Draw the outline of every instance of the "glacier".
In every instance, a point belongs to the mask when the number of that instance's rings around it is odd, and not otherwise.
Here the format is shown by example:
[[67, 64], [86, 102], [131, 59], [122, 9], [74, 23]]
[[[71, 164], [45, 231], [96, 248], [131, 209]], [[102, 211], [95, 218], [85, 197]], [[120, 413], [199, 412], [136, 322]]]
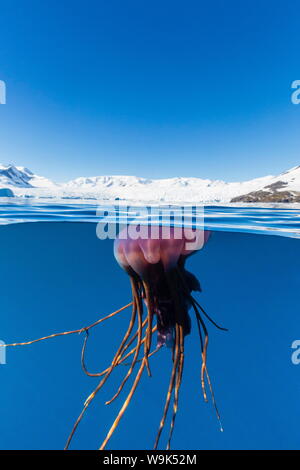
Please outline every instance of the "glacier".
[[300, 194], [300, 166], [297, 166], [275, 176], [271, 175], [242, 182], [227, 182], [220, 180], [213, 180], [194, 177], [180, 177], [160, 179], [152, 179], [133, 176], [116, 175], [108, 176], [102, 176], [80, 177], [64, 183], [56, 183], [45, 177], [37, 175], [27, 168], [12, 165], [0, 165], [0, 189], [9, 189], [16, 197], [23, 198], [54, 199], [101, 200], [107, 201], [124, 200], [136, 203], [141, 202], [146, 203], [229, 203], [236, 198], [241, 198], [245, 195], [260, 192], [272, 194], [285, 193]]

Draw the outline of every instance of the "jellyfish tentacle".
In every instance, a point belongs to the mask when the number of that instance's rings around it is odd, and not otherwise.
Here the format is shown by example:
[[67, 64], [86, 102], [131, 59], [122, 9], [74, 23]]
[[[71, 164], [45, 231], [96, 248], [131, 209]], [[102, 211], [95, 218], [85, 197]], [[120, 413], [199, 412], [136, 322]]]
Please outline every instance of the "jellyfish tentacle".
[[[144, 354], [141, 365], [137, 373], [134, 381], [130, 391], [121, 408], [115, 420], [102, 444], [100, 450], [105, 449], [106, 445], [116, 429], [128, 406], [133, 396], [142, 376], [143, 372], [145, 368], [148, 370], [148, 374], [152, 375], [151, 374], [149, 365], [149, 361], [151, 345], [152, 335], [154, 328], [152, 328], [153, 314], [152, 306], [151, 302], [152, 302], [148, 283], [143, 282], [142, 286], [143, 290], [143, 293], [146, 298], [147, 308], [147, 323], [148, 323], [146, 332], [144, 346], [145, 344]], [[118, 390], [117, 394], [113, 399], [117, 397], [121, 390]], [[141, 300], [141, 294], [137, 297], [140, 302]], [[139, 358], [136, 356], [136, 360]], [[124, 380], [121, 385], [122, 386]], [[109, 403], [112, 401], [111, 399]]]
[[[205, 325], [203, 329], [203, 327], [204, 323], [202, 320], [201, 316], [197, 310], [193, 303], [193, 307], [195, 312], [197, 323], [200, 341], [201, 349], [202, 364], [201, 365], [201, 382], [203, 397], [205, 402], [208, 402], [204, 376], [204, 372], [206, 368], [207, 351], [208, 345], [208, 335], [206, 330], [205, 332]], [[203, 330], [204, 334], [204, 342], [203, 340], [201, 327]]]
[[211, 323], [218, 329], [222, 331], [230, 331], [227, 328], [223, 327], [222, 327], [215, 322], [207, 313], [203, 308], [199, 302], [190, 294], [190, 296], [198, 307], [199, 307], [202, 312]]
[[157, 435], [154, 447], [156, 451], [161, 434], [164, 427], [173, 391], [175, 388], [174, 396], [173, 413], [169, 438], [168, 443], [168, 447], [170, 444], [176, 417], [178, 406], [179, 391], [182, 378], [184, 358], [184, 339], [183, 326], [184, 322], [183, 318], [183, 314], [180, 308], [181, 303], [178, 294], [178, 283], [179, 281], [176, 269], [172, 269], [166, 272], [166, 276], [171, 296], [173, 300], [175, 309], [175, 344], [172, 355], [173, 363], [173, 367], [170, 380], [169, 387], [165, 403], [164, 412]]
[[172, 438], [175, 425], [175, 422], [178, 410], [179, 398], [179, 393], [182, 381], [183, 372], [184, 364], [184, 321], [183, 312], [180, 307], [181, 300], [179, 296], [181, 280], [178, 274], [177, 269], [172, 271], [173, 281], [169, 283], [172, 297], [174, 302], [175, 307], [176, 321], [176, 327], [178, 332], [179, 338], [179, 354], [178, 367], [175, 384], [174, 391], [173, 412], [170, 427], [169, 435], [166, 449], [169, 450], [170, 448]]
[[89, 336], [89, 330], [85, 331], [86, 335], [84, 339], [84, 340], [81, 353], [81, 365], [83, 370], [85, 374], [89, 376], [93, 376], [93, 374], [88, 371], [85, 364], [85, 354], [87, 343]]
[[[82, 349], [81, 356], [81, 362], [82, 368], [85, 374], [92, 377], [99, 377], [104, 375], [108, 371], [110, 367], [107, 368], [101, 372], [95, 373], [90, 373], [87, 369], [85, 363], [85, 355], [87, 340], [89, 338], [85, 338]], [[117, 362], [117, 365], [123, 361], [122, 357], [124, 353], [134, 341], [138, 334], [138, 330], [127, 343], [119, 355]], [[136, 297], [135, 293], [136, 289], [136, 286], [133, 287], [133, 283], [132, 285], [133, 301], [127, 306], [132, 305], [136, 302]], [[147, 319], [146, 318], [142, 324], [142, 330], [147, 322]], [[126, 358], [130, 356], [130, 355], [134, 353], [134, 350], [132, 350], [129, 355], [126, 356]], [[132, 283], [134, 282], [134, 278], [131, 277], [132, 281]], [[141, 303], [141, 307], [142, 309], [142, 305]]]
[[[208, 343], [208, 332], [205, 324], [198, 310], [196, 303], [194, 299], [191, 295], [182, 272], [178, 267], [177, 272], [182, 283], [184, 290], [192, 305], [196, 316], [199, 336], [200, 342], [202, 362], [201, 369], [201, 384], [204, 401], [207, 402], [207, 394], [205, 385], [204, 374], [206, 368], [206, 364]], [[201, 328], [203, 329], [204, 335], [204, 342], [203, 340]]]
[[[135, 352], [136, 348], [137, 347], [133, 347], [126, 355], [121, 357], [118, 363], [118, 365], [122, 363]], [[157, 330], [157, 325], [155, 325], [152, 329], [152, 334], [156, 332]], [[144, 344], [146, 340], [146, 336], [144, 336], [141, 342], [141, 346], [142, 345]], [[154, 351], [153, 352], [149, 354], [149, 358], [152, 354], [153, 356]], [[159, 349], [158, 347], [157, 349]]]
[[148, 324], [146, 334], [146, 338], [144, 350], [144, 355], [146, 363], [146, 367], [148, 372], [149, 377], [151, 377], [151, 372], [148, 359], [149, 354], [151, 346], [152, 336], [153, 311], [153, 307], [151, 291], [149, 283], [144, 281], [143, 284], [146, 299], [147, 307], [147, 312]]
[[63, 332], [53, 334], [33, 340], [26, 342], [13, 343], [2, 345], [0, 343], [0, 347], [11, 347], [29, 345], [42, 341], [56, 337], [60, 336], [64, 336], [83, 332], [89, 330], [104, 321], [116, 315], [122, 311], [133, 305], [133, 301], [131, 301], [131, 302], [110, 314], [98, 320], [92, 324], [88, 326], [80, 328], [80, 329]]
[[[204, 372], [206, 377], [210, 392], [212, 401], [220, 427], [221, 432], [223, 432], [223, 428], [220, 415], [216, 401], [215, 396], [210, 377], [207, 367], [207, 358], [208, 338], [208, 334], [206, 329], [205, 346], [203, 353], [204, 357], [202, 362], [201, 375], [201, 381], [205, 382], [204, 381]], [[200, 314], [195, 309], [195, 312], [197, 317], [197, 321], [198, 321], [202, 324], [204, 324]], [[206, 401], [208, 401], [207, 398]], [[205, 329], [205, 324], [204, 327]]]
[[120, 345], [118, 349], [108, 370], [100, 382], [94, 390], [88, 397], [84, 403], [83, 408], [74, 425], [68, 438], [65, 446], [65, 450], [67, 450], [75, 433], [77, 428], [85, 413], [90, 404], [95, 397], [99, 391], [103, 386], [111, 374], [116, 365], [119, 356], [123, 349], [123, 347], [130, 335], [134, 325], [136, 316], [136, 310], [137, 310], [135, 301], [133, 301], [133, 306], [131, 319], [128, 328]]
[[[137, 303], [138, 319], [138, 336], [137, 343], [134, 354], [132, 362], [129, 370], [119, 386], [118, 390], [112, 398], [105, 403], [108, 405], [110, 404], [118, 397], [127, 381], [131, 375], [138, 359], [139, 354], [142, 342], [142, 300], [138, 293], [137, 287], [135, 282], [133, 281], [132, 285], [133, 293]], [[144, 338], [146, 339], [145, 344], [148, 338]]]
[[[138, 330], [137, 330], [130, 340], [127, 343], [124, 347], [123, 350], [122, 355], [124, 358], [124, 355], [127, 350], [131, 345], [137, 337], [138, 335]], [[146, 317], [142, 324], [142, 328], [144, 328], [148, 321], [148, 317], [147, 319]], [[134, 352], [135, 348], [131, 350], [131, 355]], [[142, 343], [143, 345], [145, 341], [145, 337], [142, 341]], [[126, 355], [127, 357], [129, 356], [127, 355]], [[121, 360], [121, 355], [120, 358]]]
[[[209, 339], [208, 333], [205, 325], [200, 315], [199, 316], [199, 320], [202, 326], [204, 333], [205, 337], [204, 338], [204, 345], [202, 355], [201, 377], [201, 381], [204, 385], [204, 376], [205, 372], [206, 372], [208, 376], [207, 365], [207, 355]], [[207, 398], [206, 396], [206, 401], [208, 401]]]
[[138, 371], [135, 379], [131, 389], [124, 402], [122, 407], [119, 412], [116, 418], [101, 446], [99, 450], [104, 450], [109, 440], [116, 429], [128, 406], [133, 396], [142, 376], [142, 374], [146, 365], [146, 361], [145, 356], [142, 361], [142, 363]]
[[[105, 374], [109, 369], [109, 367], [102, 371], [103, 372], [96, 373], [92, 373], [88, 372], [86, 368], [85, 363], [83, 363], [83, 370], [88, 376], [95, 377], [99, 377], [105, 375]], [[125, 360], [133, 354], [135, 353], [136, 347], [134, 347], [124, 356], [119, 356], [118, 362], [117, 362], [116, 366], [119, 365], [123, 364]], [[155, 325], [152, 330], [152, 335], [157, 329], [157, 325]], [[141, 344], [144, 344], [146, 338], [144, 337], [141, 342]], [[153, 351], [153, 352], [149, 354], [149, 357], [152, 356], [155, 351]], [[147, 319], [146, 319], [143, 323], [144, 326]], [[136, 337], [138, 332], [135, 333], [135, 339]], [[129, 342], [125, 345], [128, 346]], [[124, 352], [126, 348], [124, 348], [123, 352]], [[133, 338], [134, 337], [130, 338], [133, 339]], [[159, 349], [158, 347], [157, 350]]]
[[184, 285], [187, 295], [190, 299], [193, 302], [198, 306], [206, 318], [218, 329], [222, 331], [228, 331], [228, 329], [224, 327], [221, 327], [216, 321], [211, 318], [203, 308], [199, 302], [192, 296], [188, 289], [186, 281], [183, 275], [183, 269], [182, 267], [178, 267], [178, 273]]
[[[155, 354], [164, 346], [162, 345], [158, 345], [154, 350], [150, 352], [148, 358], [152, 357]], [[136, 361], [138, 363], [142, 361], [143, 359], [143, 357], [142, 357]], [[124, 364], [122, 365], [129, 366], [132, 364], [130, 363], [126, 363]], [[154, 331], [154, 327], [152, 331], [153, 333]]]
[[[208, 372], [207, 365], [207, 354], [209, 337], [207, 329], [203, 320], [195, 304], [193, 304], [194, 310], [196, 315], [198, 327], [199, 331], [201, 331], [201, 325], [204, 332], [205, 337], [204, 344], [202, 351], [202, 358], [201, 377], [201, 381], [203, 390], [205, 390], [205, 396], [204, 394], [205, 401], [209, 401], [207, 399], [206, 391], [204, 383], [205, 381], [204, 376], [206, 376], [211, 395], [213, 404], [216, 412], [217, 418], [221, 424], [220, 415], [217, 406], [211, 382], [210, 376]], [[222, 424], [221, 427], [222, 430]]]
[[178, 324], [176, 324], [175, 329], [175, 348], [173, 364], [166, 398], [164, 407], [163, 414], [156, 437], [153, 449], [156, 450], [158, 446], [161, 434], [164, 427], [169, 407], [174, 387], [176, 378], [179, 359], [179, 343]]
[[[196, 315], [198, 329], [200, 341], [201, 351], [202, 356], [201, 377], [201, 382], [203, 395], [206, 402], [208, 401], [206, 391], [204, 375], [206, 376], [207, 381], [209, 388], [214, 409], [215, 409], [216, 415], [219, 422], [221, 432], [223, 432], [223, 428], [220, 415], [216, 401], [215, 396], [210, 377], [207, 367], [207, 353], [209, 336], [208, 335], [208, 331], [199, 311], [197, 307], [198, 306], [202, 312], [208, 319], [211, 323], [219, 329], [225, 331], [229, 331], [225, 328], [221, 327], [207, 314], [203, 308], [193, 297], [189, 292], [182, 272], [178, 268], [178, 273], [182, 282], [186, 292], [191, 302]], [[203, 341], [201, 327], [202, 327], [205, 336], [204, 343]]]
[[[220, 427], [221, 432], [223, 432], [223, 428], [220, 415], [217, 404], [209, 373], [207, 367], [207, 359], [208, 337], [208, 332], [204, 322], [197, 308], [197, 304], [204, 313], [204, 311], [200, 305], [196, 302], [194, 300], [190, 295], [192, 303], [196, 316], [199, 334], [202, 354], [201, 380], [204, 398], [207, 403], [207, 398], [205, 386], [204, 381], [204, 372], [206, 377], [210, 392], [212, 401]], [[203, 346], [203, 342], [201, 330], [201, 325], [205, 335], [205, 342]], [[223, 328], [223, 330], [229, 331], [227, 330]]]
[[217, 404], [215, 397], [215, 396], [211, 381], [211, 380], [206, 367], [205, 373], [206, 371], [206, 376], [210, 391], [212, 401], [220, 427], [220, 431], [222, 432], [224, 431], [222, 423], [221, 418]]
[[170, 450], [171, 442], [173, 434], [175, 423], [175, 421], [178, 409], [179, 397], [179, 393], [182, 381], [183, 372], [184, 364], [184, 340], [183, 329], [181, 325], [180, 327], [180, 353], [178, 369], [178, 373], [177, 373], [175, 389], [174, 396], [173, 413], [170, 428], [169, 436], [167, 445], [166, 450]]

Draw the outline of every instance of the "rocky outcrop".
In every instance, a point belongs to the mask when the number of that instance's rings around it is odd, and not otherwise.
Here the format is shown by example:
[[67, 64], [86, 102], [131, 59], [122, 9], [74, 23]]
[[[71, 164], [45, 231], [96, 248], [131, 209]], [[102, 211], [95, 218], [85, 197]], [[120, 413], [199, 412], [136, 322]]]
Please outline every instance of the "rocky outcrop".
[[261, 191], [256, 191], [230, 199], [232, 203], [240, 202], [253, 203], [258, 203], [262, 202], [267, 203], [289, 203], [300, 202], [300, 192], [294, 191], [271, 191], [259, 190]]

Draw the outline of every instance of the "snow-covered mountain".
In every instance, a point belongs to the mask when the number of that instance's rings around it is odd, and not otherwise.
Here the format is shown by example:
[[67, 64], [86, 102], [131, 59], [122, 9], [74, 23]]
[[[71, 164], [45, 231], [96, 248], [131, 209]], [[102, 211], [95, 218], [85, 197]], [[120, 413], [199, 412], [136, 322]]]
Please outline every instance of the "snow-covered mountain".
[[0, 187], [4, 187], [27, 188], [40, 188], [57, 187], [57, 185], [50, 180], [46, 178], [33, 174], [30, 170], [24, 167], [9, 165], [5, 166], [0, 164]]
[[81, 177], [62, 184], [57, 184], [48, 179], [34, 174], [27, 168], [0, 165], [0, 188], [9, 188], [15, 195], [20, 197], [96, 199], [103, 200], [112, 200], [121, 199], [136, 202], [179, 203], [183, 202], [206, 203], [210, 202], [228, 203], [232, 201], [243, 202], [258, 202], [275, 198], [276, 202], [286, 201], [291, 202], [300, 198], [300, 165], [276, 176], [268, 176], [243, 182], [233, 182], [227, 183], [223, 181], [197, 178], [193, 177], [189, 178], [180, 177], [165, 179], [149, 179], [132, 176], [105, 176]]
[[276, 177], [272, 177], [268, 184], [261, 188], [247, 192], [249, 193], [233, 197], [232, 202], [300, 202], [300, 165], [282, 173]]

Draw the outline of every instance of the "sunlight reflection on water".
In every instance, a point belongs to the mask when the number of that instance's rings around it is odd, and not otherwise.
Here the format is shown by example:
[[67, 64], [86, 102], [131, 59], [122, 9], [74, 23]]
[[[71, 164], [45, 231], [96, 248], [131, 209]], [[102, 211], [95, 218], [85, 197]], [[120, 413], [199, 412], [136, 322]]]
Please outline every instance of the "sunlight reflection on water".
[[[192, 217], [204, 211], [205, 229], [221, 231], [232, 231], [265, 234], [272, 234], [296, 238], [300, 238], [300, 205], [293, 204], [267, 205], [263, 207], [255, 205], [217, 205], [197, 206], [189, 204], [184, 206], [169, 205], [151, 206], [160, 210], [160, 219], [151, 218], [151, 224], [169, 224], [168, 214], [171, 210], [175, 214], [174, 225], [176, 225], [176, 213], [180, 217], [183, 207], [186, 215]], [[117, 215], [120, 224], [126, 218], [138, 218], [142, 224], [145, 219], [142, 211], [150, 207], [118, 201], [112, 202], [83, 200], [69, 201], [59, 200], [55, 201], [27, 200], [22, 200], [14, 198], [2, 198], [0, 206], [0, 225], [30, 222], [88, 222], [97, 223], [101, 219], [97, 210], [106, 211], [106, 222], [114, 221]]]

